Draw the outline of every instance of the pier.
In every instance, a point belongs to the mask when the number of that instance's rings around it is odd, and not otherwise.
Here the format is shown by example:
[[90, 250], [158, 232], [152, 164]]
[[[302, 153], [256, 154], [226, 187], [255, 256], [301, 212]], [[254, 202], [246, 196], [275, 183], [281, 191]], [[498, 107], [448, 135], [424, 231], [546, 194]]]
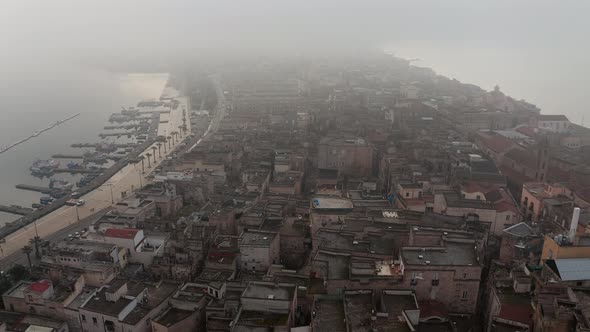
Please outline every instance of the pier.
[[47, 187], [36, 186], [32, 185], [22, 184], [17, 184], [15, 187], [18, 189], [31, 191], [40, 192], [44, 194], [50, 194], [57, 191], [61, 191], [60, 190]]
[[12, 214], [19, 215], [27, 215], [33, 212], [33, 209], [23, 207], [16, 205], [4, 206], [6, 205], [0, 205], [0, 211]]
[[[75, 143], [70, 145], [73, 148], [95, 148], [100, 144], [98, 143]], [[119, 148], [126, 148], [138, 146], [134, 143], [125, 143], [123, 144], [112, 144], [114, 147]]]
[[53, 170], [55, 174], [56, 173], [60, 173], [81, 174], [94, 174], [103, 172], [107, 169], [103, 168], [96, 169], [76, 168], [72, 169], [66, 168], [58, 168]]
[[127, 132], [106, 133], [100, 133], [99, 136], [100, 138], [111, 137], [130, 136], [142, 134], [144, 134], [147, 132], [143, 131], [129, 131]]
[[55, 154], [51, 156], [53, 157], [51, 158], [56, 159], [84, 159], [85, 157], [86, 156], [80, 155], [71, 155], [59, 154]]
[[127, 130], [139, 128], [144, 127], [148, 127], [148, 124], [146, 123], [139, 123], [141, 124], [137, 124], [119, 125], [113, 125], [105, 126], [104, 129], [106, 130], [123, 129], [127, 129]]

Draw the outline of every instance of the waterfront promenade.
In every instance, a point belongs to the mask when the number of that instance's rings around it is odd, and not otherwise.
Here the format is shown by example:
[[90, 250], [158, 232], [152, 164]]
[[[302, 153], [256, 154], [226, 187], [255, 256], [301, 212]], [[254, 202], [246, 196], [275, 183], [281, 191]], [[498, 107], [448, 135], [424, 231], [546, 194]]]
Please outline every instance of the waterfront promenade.
[[[9, 235], [5, 238], [6, 242], [0, 245], [0, 260], [21, 249], [38, 233], [39, 237], [44, 238], [97, 212], [121, 200], [124, 195], [128, 195], [141, 185], [149, 184], [148, 173], [160, 164], [168, 155], [173, 154], [172, 150], [185, 139], [190, 130], [190, 121], [186, 121], [187, 129], [187, 134], [180, 135], [178, 140], [172, 145], [173, 149], [161, 150], [161, 158], [156, 151], [155, 161], [151, 156], [151, 168], [147, 168], [148, 162], [144, 163], [146, 173], [142, 173], [141, 163], [129, 164], [124, 167], [101, 186], [81, 197], [87, 202], [82, 206], [64, 206]], [[158, 128], [158, 134], [164, 133], [168, 134], [179, 131], [178, 126], [183, 125], [183, 109], [187, 111], [187, 118], [190, 107], [188, 97], [178, 97], [179, 104], [177, 108], [166, 115], [165, 119], [161, 118]], [[154, 153], [150, 145], [144, 152], [144, 156], [148, 153]]]

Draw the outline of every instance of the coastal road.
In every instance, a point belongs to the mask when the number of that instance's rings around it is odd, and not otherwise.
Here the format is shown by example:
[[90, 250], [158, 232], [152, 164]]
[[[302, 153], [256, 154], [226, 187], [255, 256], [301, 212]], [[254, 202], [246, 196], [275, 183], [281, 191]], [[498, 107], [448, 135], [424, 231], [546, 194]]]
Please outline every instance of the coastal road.
[[[57, 242], [67, 240], [69, 235], [78, 232], [82, 232], [83, 228], [88, 228], [96, 221], [106, 213], [110, 209], [106, 208], [98, 212], [70, 225], [68, 225], [60, 230], [44, 238], [41, 243], [47, 240], [51, 242]], [[24, 266], [28, 266], [28, 261], [25, 254], [18, 250], [0, 260], [0, 271], [5, 271], [15, 264], [19, 264]], [[36, 259], [34, 250], [30, 255], [33, 264], [37, 263], [39, 259]], [[30, 247], [34, 249], [33, 243]]]
[[227, 108], [227, 104], [219, 78], [219, 74], [214, 74], [209, 76], [215, 86], [217, 97], [217, 102], [216, 109], [214, 113], [213, 117], [207, 129], [203, 135], [194, 145], [190, 147], [188, 151], [191, 151], [205, 139], [218, 130], [221, 123], [223, 119], [226, 114]]
[[[98, 188], [82, 197], [86, 203], [81, 207], [64, 206], [36, 221], [36, 226], [32, 223], [9, 235], [5, 238], [6, 242], [0, 245], [0, 266], [3, 259], [20, 250], [34, 237], [37, 231], [42, 239], [78, 222], [78, 220], [84, 219], [98, 211], [109, 207], [131, 193], [142, 185], [146, 185], [150, 181], [145, 177], [151, 170], [159, 165], [173, 149], [188, 136], [184, 135], [172, 145], [172, 149], [165, 151], [161, 148], [161, 158], [156, 149], [156, 156], [150, 156], [150, 169], [147, 161], [144, 162], [145, 172], [142, 172], [141, 163], [127, 165]], [[178, 99], [180, 103], [176, 110], [171, 111], [167, 119], [168, 123], [159, 123], [167, 133], [178, 131], [178, 126], [182, 124], [183, 108], [189, 110], [188, 98], [182, 97]], [[154, 153], [150, 146], [144, 151], [143, 155]], [[190, 126], [190, 121], [187, 121], [187, 126]]]

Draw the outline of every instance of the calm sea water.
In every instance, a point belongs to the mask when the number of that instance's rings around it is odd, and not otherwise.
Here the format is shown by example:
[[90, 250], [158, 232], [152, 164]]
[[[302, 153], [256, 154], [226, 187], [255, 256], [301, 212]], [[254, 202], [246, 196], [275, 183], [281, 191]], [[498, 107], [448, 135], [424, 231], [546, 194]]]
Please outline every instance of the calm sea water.
[[[81, 112], [79, 116], [44, 133], [0, 155], [0, 204], [29, 206], [33, 203], [38, 203], [42, 194], [16, 189], [15, 185], [19, 183], [48, 186], [50, 179], [33, 177], [28, 170], [31, 164], [38, 159], [48, 159], [53, 154], [82, 154], [85, 150], [70, 148], [70, 144], [77, 142], [99, 142], [98, 134], [108, 122], [109, 115], [120, 110], [122, 106], [134, 105], [141, 99], [158, 98], [167, 80], [167, 74], [127, 74], [115, 73], [79, 66], [62, 66], [35, 71], [33, 67], [28, 71], [14, 72], [0, 79], [0, 145], [3, 146], [30, 135], [56, 121]], [[0, 224], [19, 217], [10, 214], [0, 213]], [[61, 174], [54, 177], [75, 181], [77, 177]], [[65, 166], [67, 159], [61, 162]]]

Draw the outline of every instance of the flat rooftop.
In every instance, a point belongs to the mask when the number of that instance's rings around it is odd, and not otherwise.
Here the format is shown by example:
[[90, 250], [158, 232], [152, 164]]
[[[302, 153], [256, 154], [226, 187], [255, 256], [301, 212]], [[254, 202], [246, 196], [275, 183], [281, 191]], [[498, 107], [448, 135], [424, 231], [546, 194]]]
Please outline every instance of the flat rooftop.
[[473, 199], [466, 199], [462, 198], [456, 193], [444, 193], [444, 197], [448, 207], [468, 208], [490, 210], [495, 210], [494, 203], [490, 201], [485, 201]]
[[223, 270], [217, 269], [205, 268], [198, 277], [197, 279], [203, 280], [206, 281], [223, 281], [221, 282], [228, 280], [232, 276], [234, 272], [231, 270]]
[[361, 239], [355, 239], [355, 234], [352, 232], [343, 232], [331, 231], [320, 229], [316, 234], [317, 241], [321, 240], [320, 248], [327, 250], [342, 250], [350, 252], [360, 252], [370, 254], [392, 255], [394, 252], [394, 246], [395, 242], [393, 238], [385, 234], [381, 236], [375, 235], [371, 235]]
[[404, 264], [417, 265], [424, 265], [428, 260], [430, 265], [438, 265], [442, 266], [451, 265], [459, 265], [457, 266], [472, 265], [476, 266], [479, 265], [476, 253], [474, 249], [474, 244], [465, 244], [447, 243], [447, 245], [443, 247], [426, 247], [424, 252], [421, 247], [406, 247], [402, 248], [402, 257]]
[[346, 255], [340, 255], [322, 251], [319, 251], [314, 259], [313, 264], [321, 267], [329, 280], [334, 280], [349, 279], [349, 268], [350, 256]]
[[171, 307], [162, 314], [154, 319], [155, 322], [159, 324], [164, 326], [169, 327], [187, 318], [196, 312], [195, 311], [191, 311], [179, 309]]
[[412, 291], [402, 290], [383, 290], [381, 295], [382, 311], [392, 314], [400, 315], [401, 311], [406, 310], [418, 310], [418, 304], [415, 296]]
[[344, 305], [341, 298], [317, 298], [314, 302], [313, 311], [315, 315], [312, 320], [312, 326], [314, 331], [322, 331], [343, 332], [347, 331], [345, 322]]
[[360, 332], [368, 332], [372, 331], [371, 311], [374, 310], [373, 303], [372, 291], [346, 291], [344, 297], [344, 305], [345, 309], [347, 326], [349, 327], [351, 331]]
[[116, 302], [108, 301], [105, 294], [109, 290], [106, 288], [104, 288], [101, 290], [84, 305], [83, 304], [82, 309], [99, 313], [111, 316], [118, 316], [132, 301], [132, 300], [122, 297], [119, 298]]
[[278, 284], [267, 282], [250, 282], [242, 294], [242, 297], [251, 298], [265, 299], [269, 299], [269, 297], [273, 297], [274, 300], [284, 300], [288, 301], [292, 300], [294, 295], [295, 289], [295, 285], [289, 284]]
[[351, 200], [345, 198], [331, 197], [321, 197], [317, 196], [312, 199], [312, 205], [313, 209], [318, 210], [350, 210], [354, 208], [353, 204]]
[[240, 245], [259, 246], [268, 246], [273, 241], [277, 234], [276, 232], [270, 232], [248, 231], [244, 231], [240, 238]]
[[251, 329], [244, 329], [239, 327], [252, 327], [251, 331], [272, 331], [272, 329], [266, 330], [261, 330], [257, 327], [266, 327], [271, 328], [275, 326], [281, 326], [286, 325], [289, 319], [289, 313], [276, 313], [264, 311], [255, 311], [245, 310], [241, 312], [236, 325], [237, 327], [236, 331], [240, 331], [244, 330], [246, 331]]

